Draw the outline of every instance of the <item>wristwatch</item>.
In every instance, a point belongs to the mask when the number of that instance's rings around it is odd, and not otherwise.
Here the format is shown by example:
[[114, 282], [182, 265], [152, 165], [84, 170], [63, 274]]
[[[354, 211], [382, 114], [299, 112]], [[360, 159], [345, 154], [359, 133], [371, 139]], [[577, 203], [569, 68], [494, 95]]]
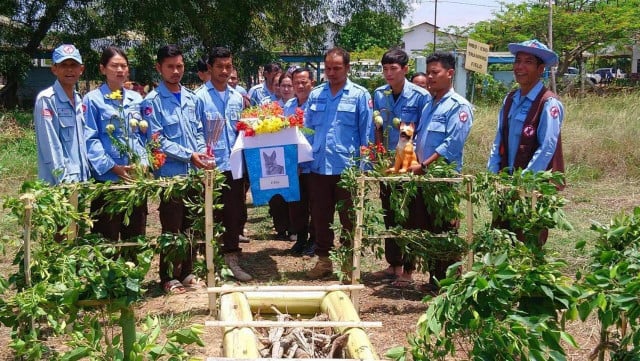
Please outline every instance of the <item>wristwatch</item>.
[[428, 165], [426, 165], [423, 163], [421, 163], [421, 168], [424, 173], [428, 172], [427, 171]]

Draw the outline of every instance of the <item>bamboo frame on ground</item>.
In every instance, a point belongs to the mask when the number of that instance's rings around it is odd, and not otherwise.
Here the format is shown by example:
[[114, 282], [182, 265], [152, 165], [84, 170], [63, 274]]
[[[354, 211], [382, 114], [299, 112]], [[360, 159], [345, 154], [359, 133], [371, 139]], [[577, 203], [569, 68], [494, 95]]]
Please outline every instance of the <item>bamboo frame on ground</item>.
[[[413, 179], [407, 176], [383, 177], [359, 176], [357, 179], [357, 186], [356, 195], [357, 193], [356, 219], [353, 246], [353, 257], [352, 261], [353, 267], [351, 277], [351, 284], [358, 284], [360, 277], [360, 254], [363, 237], [362, 230], [364, 219], [364, 211], [365, 183], [373, 181], [378, 182], [382, 181], [403, 182]], [[467, 224], [466, 237], [467, 244], [470, 245], [473, 240], [473, 204], [471, 200], [472, 184], [473, 176], [465, 175], [461, 177], [451, 178], [440, 178], [424, 179], [424, 182], [460, 183], [467, 179], [466, 190], [467, 195], [466, 220]], [[359, 296], [357, 290], [353, 290], [351, 294], [354, 305], [358, 311], [359, 307], [357, 301]], [[467, 269], [471, 269], [473, 262], [473, 253], [469, 251], [466, 264]]]

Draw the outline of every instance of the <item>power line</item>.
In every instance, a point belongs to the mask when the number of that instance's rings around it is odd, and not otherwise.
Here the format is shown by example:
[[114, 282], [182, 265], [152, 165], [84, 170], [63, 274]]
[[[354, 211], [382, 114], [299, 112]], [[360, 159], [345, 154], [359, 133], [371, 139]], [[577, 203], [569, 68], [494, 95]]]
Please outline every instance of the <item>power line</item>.
[[[437, 0], [437, 2], [464, 5], [468, 5], [473, 6], [491, 8], [501, 8], [501, 6], [499, 5], [492, 5], [473, 3], [459, 1], [445, 0]], [[436, 0], [417, 0], [414, 2], [419, 3], [436, 3]]]

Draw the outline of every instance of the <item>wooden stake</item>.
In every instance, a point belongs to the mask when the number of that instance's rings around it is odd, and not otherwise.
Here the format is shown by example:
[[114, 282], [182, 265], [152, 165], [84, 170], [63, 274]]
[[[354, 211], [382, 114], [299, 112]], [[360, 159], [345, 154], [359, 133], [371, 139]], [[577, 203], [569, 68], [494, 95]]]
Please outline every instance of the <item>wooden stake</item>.
[[[214, 261], [215, 255], [213, 245], [213, 230], [214, 226], [213, 217], [213, 199], [214, 171], [210, 170], [205, 170], [205, 194], [204, 198], [205, 206], [205, 254], [207, 270], [207, 286], [216, 285], [215, 272], [215, 265]], [[208, 294], [209, 302], [209, 309], [210, 313], [213, 317], [217, 317], [217, 294], [209, 292]]]
[[205, 326], [210, 327], [251, 327], [255, 328], [259, 327], [272, 328], [284, 328], [282, 327], [293, 328], [297, 327], [310, 328], [337, 327], [348, 328], [377, 328], [382, 327], [382, 322], [376, 321], [369, 322], [365, 321], [298, 321], [296, 320], [284, 321], [259, 320], [261, 321], [205, 321]]

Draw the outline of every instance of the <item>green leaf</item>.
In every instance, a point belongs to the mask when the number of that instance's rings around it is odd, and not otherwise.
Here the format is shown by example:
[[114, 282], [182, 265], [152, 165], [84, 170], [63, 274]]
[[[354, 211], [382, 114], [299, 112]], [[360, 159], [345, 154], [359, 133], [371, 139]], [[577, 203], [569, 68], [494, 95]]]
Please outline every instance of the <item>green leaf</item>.
[[385, 353], [385, 357], [395, 361], [405, 361], [407, 351], [405, 347], [401, 346], [396, 346], [398, 347], [391, 348]]

